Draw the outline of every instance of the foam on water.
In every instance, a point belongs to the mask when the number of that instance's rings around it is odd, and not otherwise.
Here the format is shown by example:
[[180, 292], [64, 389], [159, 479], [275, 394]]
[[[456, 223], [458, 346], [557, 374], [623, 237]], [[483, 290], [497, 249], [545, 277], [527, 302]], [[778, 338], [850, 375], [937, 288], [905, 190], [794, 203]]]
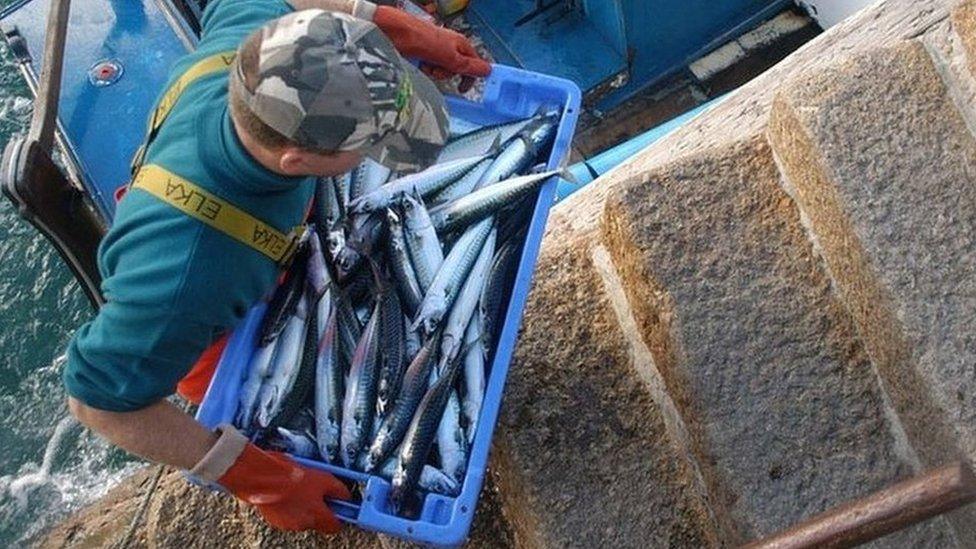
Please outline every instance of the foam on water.
[[[8, 463], [2, 464], [3, 470], [12, 472], [0, 475], [0, 539], [6, 544], [21, 544], [29, 541], [68, 513], [100, 496], [138, 466], [79, 426], [75, 419], [68, 414], [63, 404], [63, 392], [58, 391], [44, 391], [57, 399], [44, 401], [37, 408], [52, 405], [60, 418], [28, 443], [44, 441], [43, 450], [34, 456], [26, 456], [14, 468], [8, 468]], [[51, 371], [58, 372], [63, 362], [63, 355], [50, 366]]]
[[[117, 468], [104, 466], [110, 461], [109, 455], [113, 450], [81, 433], [81, 429], [71, 416], [65, 416], [56, 426], [47, 444], [40, 464], [29, 462], [22, 465], [16, 474], [0, 476], [0, 522], [10, 526], [10, 531], [4, 533], [7, 540], [15, 544], [27, 543], [67, 513], [102, 495], [111, 487], [134, 470], [138, 464], [130, 463]], [[90, 445], [95, 451], [73, 453], [83, 445]], [[71, 436], [83, 435], [72, 441]]]
[[[38, 486], [51, 482], [51, 471], [55, 455], [69, 429], [76, 426], [77, 422], [72, 416], [68, 415], [58, 422], [53, 433], [46, 446], [41, 464], [38, 470], [23, 474], [9, 481], [6, 488], [10, 495], [15, 499], [22, 509], [26, 509], [29, 492]], [[2, 477], [0, 481], [0, 489], [2, 489], [4, 481], [7, 477]]]
[[[17, 215], [6, 199], [0, 199], [0, 547], [19, 546], [33, 539], [64, 516], [105, 493], [137, 466], [131, 459], [75, 424], [67, 415], [60, 374], [64, 361], [63, 353], [72, 333], [94, 313], [67, 269], [47, 241]], [[6, 49], [0, 45], [0, 151], [12, 136], [26, 132], [32, 107], [28, 90]]]

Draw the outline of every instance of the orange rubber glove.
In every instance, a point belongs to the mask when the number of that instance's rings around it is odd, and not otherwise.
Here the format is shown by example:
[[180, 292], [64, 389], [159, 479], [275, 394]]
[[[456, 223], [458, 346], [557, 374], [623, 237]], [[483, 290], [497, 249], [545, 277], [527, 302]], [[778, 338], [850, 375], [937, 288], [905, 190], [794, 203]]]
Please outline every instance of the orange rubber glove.
[[324, 534], [334, 534], [340, 529], [341, 523], [326, 504], [326, 499], [349, 499], [351, 495], [345, 485], [332, 475], [300, 466], [288, 456], [280, 453], [262, 451], [231, 426], [222, 424], [220, 437], [213, 447], [190, 474], [204, 480], [214, 480], [240, 499], [252, 505], [269, 525], [279, 529], [293, 531], [314, 530]]
[[197, 405], [201, 404], [229, 338], [229, 334], [226, 334], [203, 352], [189, 372], [177, 383], [177, 393], [182, 397], [192, 403]]
[[398, 51], [406, 57], [411, 57], [441, 68], [452, 74], [458, 74], [479, 77], [487, 76], [491, 70], [490, 64], [480, 58], [471, 43], [461, 34], [421, 20], [391, 6], [377, 6], [372, 20], [390, 39]]

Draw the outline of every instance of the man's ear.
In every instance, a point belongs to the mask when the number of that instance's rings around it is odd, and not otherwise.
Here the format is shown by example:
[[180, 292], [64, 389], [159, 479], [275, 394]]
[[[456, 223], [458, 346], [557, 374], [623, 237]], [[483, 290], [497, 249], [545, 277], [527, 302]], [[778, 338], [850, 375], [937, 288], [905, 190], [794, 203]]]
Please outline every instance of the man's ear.
[[308, 153], [298, 148], [288, 147], [281, 154], [278, 159], [279, 171], [283, 174], [292, 176], [301, 175], [307, 166], [307, 161], [306, 156]]

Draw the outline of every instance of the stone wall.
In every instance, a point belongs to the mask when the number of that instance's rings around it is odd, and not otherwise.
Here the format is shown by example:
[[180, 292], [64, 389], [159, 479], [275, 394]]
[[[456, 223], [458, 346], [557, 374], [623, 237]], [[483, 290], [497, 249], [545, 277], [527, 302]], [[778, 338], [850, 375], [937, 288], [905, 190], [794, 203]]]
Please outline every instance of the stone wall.
[[[976, 459], [976, 336], [971, 328], [976, 310], [976, 118], [973, 70], [976, 57], [976, 3], [889, 0], [832, 29], [704, 114], [557, 206], [549, 223], [496, 440], [503, 512], [512, 516], [517, 539], [533, 546], [588, 546], [599, 535], [616, 547], [730, 545], [769, 534], [828, 508], [955, 459]], [[976, 516], [965, 509], [877, 541], [878, 546], [947, 547], [976, 545]]]

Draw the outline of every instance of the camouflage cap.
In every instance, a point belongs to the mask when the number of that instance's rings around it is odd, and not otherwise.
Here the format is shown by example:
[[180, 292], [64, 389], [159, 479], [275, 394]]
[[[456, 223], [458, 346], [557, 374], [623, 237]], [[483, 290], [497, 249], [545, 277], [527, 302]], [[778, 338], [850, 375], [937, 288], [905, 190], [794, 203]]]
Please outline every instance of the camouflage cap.
[[312, 9], [295, 12], [272, 21], [259, 29], [259, 63], [253, 89], [248, 89], [240, 65], [232, 77], [240, 79], [243, 100], [257, 117], [273, 129], [304, 147], [334, 151], [359, 151], [393, 170], [410, 171], [424, 168], [433, 163], [448, 136], [448, 119], [443, 97], [428, 78], [401, 57], [387, 37], [373, 23], [341, 13]]

